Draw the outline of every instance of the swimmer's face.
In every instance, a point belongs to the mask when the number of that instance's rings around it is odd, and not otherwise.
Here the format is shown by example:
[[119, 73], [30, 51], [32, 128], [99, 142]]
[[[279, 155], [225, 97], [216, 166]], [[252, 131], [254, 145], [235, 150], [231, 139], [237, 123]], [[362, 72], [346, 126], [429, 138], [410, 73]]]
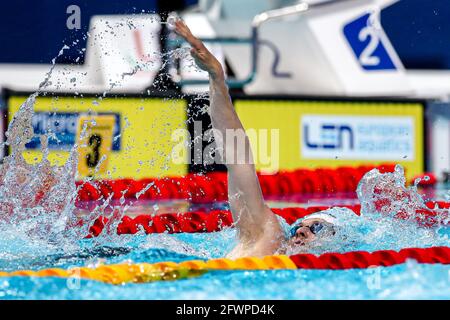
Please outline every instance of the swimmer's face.
[[318, 218], [312, 218], [310, 219], [306, 219], [302, 221], [295, 232], [295, 235], [289, 240], [289, 244], [293, 246], [304, 246], [312, 242], [322, 238], [327, 237], [334, 236], [336, 232], [334, 226], [322, 219]]

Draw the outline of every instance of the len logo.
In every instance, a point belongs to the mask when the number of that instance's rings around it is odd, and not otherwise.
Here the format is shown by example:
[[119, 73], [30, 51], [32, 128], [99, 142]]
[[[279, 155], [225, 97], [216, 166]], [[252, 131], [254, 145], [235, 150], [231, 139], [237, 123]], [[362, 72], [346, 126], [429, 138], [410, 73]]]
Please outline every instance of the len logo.
[[349, 137], [348, 138], [347, 145], [350, 150], [354, 149], [354, 135], [353, 131], [351, 127], [347, 125], [340, 125], [324, 124], [320, 126], [320, 133], [321, 138], [320, 141], [313, 142], [310, 136], [310, 128], [306, 123], [304, 126], [304, 135], [305, 143], [308, 148], [315, 149], [344, 149], [345, 136]]

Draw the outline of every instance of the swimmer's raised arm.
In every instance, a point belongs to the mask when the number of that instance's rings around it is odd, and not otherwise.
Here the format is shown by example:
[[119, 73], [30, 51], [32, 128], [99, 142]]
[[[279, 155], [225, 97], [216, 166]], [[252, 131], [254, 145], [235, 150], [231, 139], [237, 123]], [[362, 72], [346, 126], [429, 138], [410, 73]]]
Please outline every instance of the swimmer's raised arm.
[[[265, 204], [253, 161], [250, 143], [229, 96], [228, 88], [225, 82], [225, 76], [221, 64], [208, 50], [200, 40], [193, 36], [189, 29], [182, 20], [177, 20], [175, 31], [181, 36], [192, 46], [191, 53], [197, 65], [203, 70], [209, 72], [210, 86], [210, 114], [218, 151], [222, 151], [222, 157], [227, 167], [228, 173], [228, 193], [229, 201], [234, 220], [238, 229], [241, 245], [255, 247], [255, 243], [259, 241], [267, 243], [267, 237], [273, 239], [273, 234], [280, 234], [280, 227], [273, 213]], [[233, 135], [239, 135], [238, 142], [242, 141], [243, 146], [238, 146]], [[264, 245], [263, 251], [273, 251]], [[278, 247], [279, 243], [273, 243], [274, 247]], [[257, 252], [251, 252], [257, 255], [259, 250], [255, 248]], [[228, 132], [229, 142], [226, 138]], [[244, 247], [242, 250], [248, 251]]]

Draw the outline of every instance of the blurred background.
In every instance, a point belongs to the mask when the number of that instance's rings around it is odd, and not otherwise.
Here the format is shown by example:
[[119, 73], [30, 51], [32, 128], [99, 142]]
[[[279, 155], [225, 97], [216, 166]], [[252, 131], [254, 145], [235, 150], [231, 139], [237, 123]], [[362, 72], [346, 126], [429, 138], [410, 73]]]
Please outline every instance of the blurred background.
[[[207, 75], [195, 68], [181, 41], [171, 32], [170, 25], [175, 13], [185, 20], [195, 35], [202, 39], [223, 64], [236, 108], [246, 128], [279, 130], [278, 170], [301, 168], [351, 166], [385, 163], [402, 163], [410, 178], [425, 172], [433, 172], [440, 181], [448, 181], [450, 165], [450, 7], [447, 0], [338, 0], [334, 1], [254, 0], [130, 0], [122, 1], [100, 0], [49, 0], [35, 1], [17, 0], [3, 2], [0, 14], [0, 71], [1, 103], [4, 120], [1, 130], [4, 134], [10, 120], [27, 96], [39, 89], [46, 94], [37, 99], [33, 124], [36, 134], [52, 132], [58, 137], [50, 141], [50, 160], [57, 164], [63, 163], [76, 139], [77, 120], [84, 114], [111, 114], [115, 115], [110, 162], [98, 175], [109, 178], [162, 176], [225, 169], [210, 159], [195, 159], [195, 149], [203, 146], [186, 145], [186, 163], [173, 163], [169, 156], [176, 144], [171, 133], [180, 128], [195, 135], [210, 128], [208, 115], [203, 111], [208, 99], [200, 99], [207, 91]], [[29, 161], [38, 161], [42, 155], [38, 138], [27, 145]], [[259, 170], [274, 170], [273, 166], [262, 161], [256, 164]]]

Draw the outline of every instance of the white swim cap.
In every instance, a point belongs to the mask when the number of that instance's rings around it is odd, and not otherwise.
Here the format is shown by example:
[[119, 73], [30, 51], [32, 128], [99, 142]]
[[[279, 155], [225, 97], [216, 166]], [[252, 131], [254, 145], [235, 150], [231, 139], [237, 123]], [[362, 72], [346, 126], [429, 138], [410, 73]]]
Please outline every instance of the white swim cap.
[[311, 219], [321, 219], [335, 226], [343, 226], [345, 223], [345, 221], [348, 221], [347, 217], [354, 217], [355, 213], [351, 210], [347, 208], [343, 207], [334, 207], [332, 208], [315, 213], [311, 214], [299, 219], [291, 225], [289, 234], [291, 238], [292, 237], [299, 224], [303, 221]]
[[334, 225], [338, 225], [339, 222], [337, 218], [333, 215], [325, 211], [321, 211], [321, 212], [314, 213], [303, 218], [302, 222], [303, 221], [310, 219], [321, 219], [329, 223]]

